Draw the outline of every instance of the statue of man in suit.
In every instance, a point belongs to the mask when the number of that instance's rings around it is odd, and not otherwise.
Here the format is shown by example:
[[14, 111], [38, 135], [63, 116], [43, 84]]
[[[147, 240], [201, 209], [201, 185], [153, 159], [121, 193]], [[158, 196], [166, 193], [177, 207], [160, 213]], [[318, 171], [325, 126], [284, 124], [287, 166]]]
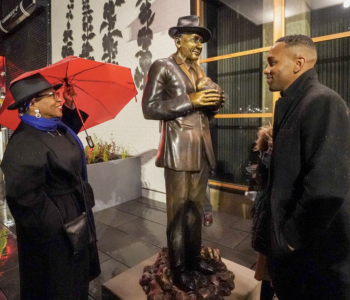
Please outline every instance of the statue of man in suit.
[[211, 34], [209, 30], [199, 25], [199, 17], [193, 15], [179, 18], [177, 26], [169, 29], [169, 36], [174, 39], [177, 49], [176, 53], [167, 58], [156, 60], [152, 65], [148, 74], [148, 80], [144, 91], [142, 105], [144, 118], [162, 121], [162, 135], [156, 160], [156, 166], [165, 168], [167, 212], [167, 237], [170, 265], [173, 275], [174, 284], [185, 291], [192, 291], [196, 289], [195, 283], [191, 273], [196, 270], [205, 274], [211, 274], [214, 270], [210, 265], [200, 258], [201, 244], [202, 205], [206, 195], [206, 189], [210, 168], [215, 168], [215, 160], [209, 126], [210, 119], [218, 112], [224, 101], [224, 96], [216, 89], [197, 90], [196, 81], [206, 75], [203, 70], [197, 63], [202, 50], [202, 44], [210, 40]]

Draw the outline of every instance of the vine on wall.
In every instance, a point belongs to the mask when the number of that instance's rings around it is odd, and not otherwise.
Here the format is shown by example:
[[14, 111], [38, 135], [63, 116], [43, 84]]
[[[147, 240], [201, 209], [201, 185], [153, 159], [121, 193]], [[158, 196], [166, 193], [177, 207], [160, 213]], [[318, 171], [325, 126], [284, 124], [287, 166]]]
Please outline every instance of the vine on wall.
[[100, 33], [107, 27], [107, 33], [103, 37], [102, 44], [104, 52], [103, 57], [102, 55], [102, 60], [109, 63], [118, 64], [115, 60], [117, 52], [118, 54], [117, 48], [118, 44], [118, 40], [114, 40], [114, 37], [122, 38], [122, 33], [119, 29], [115, 29], [115, 25], [117, 20], [117, 16], [115, 12], [115, 7], [120, 6], [125, 3], [125, 0], [118, 0], [114, 1], [110, 0], [104, 4], [103, 18], [104, 20], [101, 25], [100, 29]]
[[83, 32], [82, 39], [84, 42], [82, 46], [82, 51], [79, 57], [84, 58], [90, 59], [91, 60], [95, 60], [93, 56], [89, 54], [94, 51], [94, 50], [89, 41], [93, 39], [96, 34], [92, 32], [94, 28], [92, 24], [93, 19], [92, 15], [93, 11], [90, 7], [90, 3], [89, 5], [90, 0], [82, 0], [82, 4], [83, 4], [82, 8], [83, 12], [82, 24]]
[[136, 66], [134, 77], [135, 82], [136, 86], [142, 90], [144, 89], [146, 82], [147, 74], [152, 62], [152, 54], [149, 50], [150, 45], [151, 47], [153, 36], [153, 32], [150, 27], [154, 20], [155, 14], [154, 12], [152, 15], [151, 4], [148, 0], [137, 0], [136, 7], [140, 6], [140, 11], [140, 13], [138, 17], [142, 25], [146, 25], [139, 30], [137, 39], [138, 45], [142, 47], [142, 50], [138, 51], [135, 56], [139, 59], [139, 63], [140, 69]]
[[72, 47], [73, 45], [73, 30], [72, 32], [71, 27], [70, 20], [74, 19], [73, 18], [73, 14], [72, 11], [74, 8], [74, 0], [70, 0], [70, 4], [67, 5], [68, 11], [67, 15], [66, 13], [67, 23], [67, 28], [64, 32], [63, 35], [63, 42], [66, 44], [62, 46], [61, 56], [64, 58], [70, 55], [74, 55], [74, 51]]

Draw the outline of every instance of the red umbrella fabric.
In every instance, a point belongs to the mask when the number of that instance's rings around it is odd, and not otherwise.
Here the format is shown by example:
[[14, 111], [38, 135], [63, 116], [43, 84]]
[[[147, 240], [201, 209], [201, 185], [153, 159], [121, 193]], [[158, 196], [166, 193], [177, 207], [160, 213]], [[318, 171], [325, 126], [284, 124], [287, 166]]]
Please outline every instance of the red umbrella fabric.
[[[67, 83], [74, 86], [77, 96], [75, 101], [78, 108], [90, 115], [85, 124], [85, 128], [89, 128], [102, 123], [115, 117], [132, 98], [136, 97], [137, 92], [130, 69], [128, 68], [108, 63], [104, 63], [85, 59], [73, 56], [69, 56], [64, 59], [47, 67], [33, 71], [25, 73], [13, 80], [10, 85], [19, 80], [38, 73], [44, 76], [50, 84]], [[6, 109], [14, 100], [9, 89], [7, 93], [3, 104], [0, 110], [0, 124], [13, 130], [17, 127], [20, 121], [17, 110], [11, 111]], [[63, 86], [60, 90], [62, 101]]]

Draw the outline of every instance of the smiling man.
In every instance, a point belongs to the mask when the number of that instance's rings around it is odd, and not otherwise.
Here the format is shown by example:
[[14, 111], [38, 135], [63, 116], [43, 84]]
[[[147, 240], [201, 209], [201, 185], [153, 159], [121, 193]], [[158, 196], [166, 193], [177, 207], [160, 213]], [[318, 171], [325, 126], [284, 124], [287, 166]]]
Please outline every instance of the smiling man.
[[158, 60], [153, 63], [149, 71], [142, 104], [145, 119], [162, 120], [162, 135], [156, 160], [156, 166], [165, 168], [165, 173], [167, 208], [167, 235], [170, 263], [174, 276], [174, 283], [185, 291], [191, 291], [196, 289], [194, 280], [191, 275], [191, 271], [197, 271], [207, 274], [213, 272], [213, 268], [200, 258], [201, 245], [202, 203], [206, 196], [206, 188], [210, 167], [215, 167], [215, 161], [210, 133], [209, 121], [223, 104], [224, 98], [216, 89], [197, 91], [196, 86], [196, 80], [206, 76], [197, 62], [202, 50], [202, 44], [210, 40], [211, 34], [209, 30], [200, 26], [198, 16], [191, 15], [179, 18], [177, 26], [169, 29], [169, 34], [175, 41], [177, 52], [168, 58]]
[[276, 102], [273, 132], [273, 151], [271, 160], [269, 184], [269, 200], [271, 211], [270, 227], [264, 229], [270, 232], [269, 267], [269, 272], [279, 300], [350, 300], [350, 233], [349, 196], [350, 132], [349, 109], [342, 98], [332, 90], [319, 83], [314, 67], [317, 57], [315, 45], [309, 37], [301, 35], [283, 37], [278, 40], [268, 53], [268, 64], [264, 72], [270, 91], [281, 91], [281, 98]]

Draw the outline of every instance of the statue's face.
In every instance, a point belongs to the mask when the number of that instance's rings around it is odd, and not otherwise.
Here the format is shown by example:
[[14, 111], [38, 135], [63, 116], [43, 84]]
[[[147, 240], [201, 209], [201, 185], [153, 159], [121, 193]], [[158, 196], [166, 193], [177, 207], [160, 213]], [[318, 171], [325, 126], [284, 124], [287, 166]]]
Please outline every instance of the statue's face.
[[185, 58], [187, 62], [197, 61], [198, 60], [201, 53], [203, 47], [202, 44], [202, 40], [203, 40], [201, 36], [197, 34], [182, 34], [181, 38], [177, 38], [176, 41], [176, 45], [178, 49], [179, 54], [184, 58]]

